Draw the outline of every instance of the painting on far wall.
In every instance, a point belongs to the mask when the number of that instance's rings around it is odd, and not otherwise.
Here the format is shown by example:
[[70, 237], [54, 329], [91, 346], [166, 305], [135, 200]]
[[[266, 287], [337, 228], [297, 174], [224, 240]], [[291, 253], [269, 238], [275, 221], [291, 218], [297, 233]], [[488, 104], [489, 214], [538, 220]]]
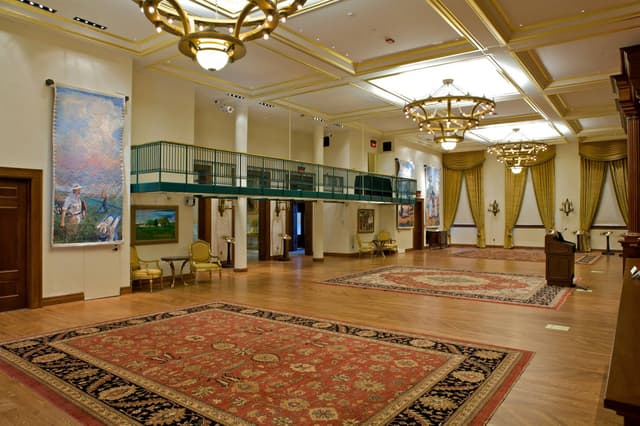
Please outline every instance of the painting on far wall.
[[[414, 163], [410, 160], [404, 160], [396, 159], [397, 169], [397, 176], [400, 178], [414, 179], [414, 174], [415, 168]], [[398, 196], [403, 198], [409, 196], [414, 195], [408, 193], [412, 187], [410, 183], [406, 181], [398, 180]]]
[[123, 138], [125, 107], [125, 96], [112, 96], [60, 85], [55, 85], [54, 89], [52, 143], [52, 215], [51, 244], [55, 247], [114, 244], [122, 243], [121, 231], [124, 181], [123, 172]]
[[428, 166], [425, 166], [425, 227], [436, 227], [440, 226], [440, 218], [439, 214], [440, 210], [440, 169]]
[[178, 206], [133, 206], [132, 207], [132, 245], [150, 244], [169, 243], [178, 242]]
[[374, 209], [358, 209], [357, 225], [358, 229], [357, 233], [373, 233], [375, 228], [374, 225]]
[[414, 227], [414, 204], [401, 204], [397, 206], [397, 229], [410, 229]]

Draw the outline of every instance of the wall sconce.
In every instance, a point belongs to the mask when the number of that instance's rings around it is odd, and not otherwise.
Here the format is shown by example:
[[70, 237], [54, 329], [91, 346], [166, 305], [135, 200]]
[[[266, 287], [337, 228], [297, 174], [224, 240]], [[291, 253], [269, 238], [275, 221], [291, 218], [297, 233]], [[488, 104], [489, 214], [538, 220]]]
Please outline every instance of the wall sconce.
[[230, 199], [219, 199], [217, 209], [221, 217], [225, 215], [224, 214], [225, 210], [229, 210], [233, 209], [233, 201]]
[[275, 210], [276, 216], [279, 216], [280, 212], [288, 209], [288, 203], [285, 201], [276, 200]]
[[499, 211], [500, 211], [499, 206], [496, 200], [493, 200], [493, 202], [489, 204], [489, 208], [488, 211], [494, 215], [495, 217]]
[[568, 216], [570, 213], [574, 211], [573, 203], [567, 198], [561, 204], [561, 206], [560, 211], [564, 213]]

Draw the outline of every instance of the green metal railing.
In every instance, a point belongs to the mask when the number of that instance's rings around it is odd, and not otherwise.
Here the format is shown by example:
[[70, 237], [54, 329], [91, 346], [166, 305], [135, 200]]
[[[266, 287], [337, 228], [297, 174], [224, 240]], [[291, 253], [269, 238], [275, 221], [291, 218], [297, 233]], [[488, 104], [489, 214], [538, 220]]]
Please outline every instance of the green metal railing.
[[200, 194], [261, 196], [273, 198], [301, 198], [374, 201], [403, 204], [415, 203], [416, 180], [321, 165], [214, 149], [163, 141], [131, 146], [131, 189], [132, 193], [162, 191]]

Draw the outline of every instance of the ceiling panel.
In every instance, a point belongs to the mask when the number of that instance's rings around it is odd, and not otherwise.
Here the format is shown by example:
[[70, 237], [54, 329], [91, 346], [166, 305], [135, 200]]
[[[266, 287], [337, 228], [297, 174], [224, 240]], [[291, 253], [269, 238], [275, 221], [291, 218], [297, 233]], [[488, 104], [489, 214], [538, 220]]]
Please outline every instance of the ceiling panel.
[[[342, 0], [329, 7], [322, 8], [311, 12], [292, 17], [287, 25], [302, 35], [358, 62], [421, 47], [435, 45], [458, 39], [458, 35], [431, 7], [425, 7], [425, 0]], [[392, 38], [394, 43], [385, 40]]]
[[495, 2], [506, 17], [507, 21], [513, 30], [520, 27], [552, 21], [561, 20], [566, 20], [572, 17], [579, 17], [586, 14], [600, 13], [618, 6], [629, 4], [629, 0], [608, 0], [604, 2], [600, 0], [563, 1], [551, 0], [525, 1], [519, 0], [496, 0]]
[[327, 115], [339, 115], [351, 112], [363, 111], [390, 105], [388, 103], [380, 99], [361, 89], [351, 86], [342, 86], [289, 97], [285, 100], [287, 101], [321, 113]]
[[539, 48], [536, 52], [546, 70], [554, 81], [572, 78], [578, 76], [585, 76], [606, 73], [604, 74], [620, 72], [620, 54], [618, 49], [612, 49], [612, 46], [630, 46], [640, 43], [640, 29], [634, 29], [570, 42]]

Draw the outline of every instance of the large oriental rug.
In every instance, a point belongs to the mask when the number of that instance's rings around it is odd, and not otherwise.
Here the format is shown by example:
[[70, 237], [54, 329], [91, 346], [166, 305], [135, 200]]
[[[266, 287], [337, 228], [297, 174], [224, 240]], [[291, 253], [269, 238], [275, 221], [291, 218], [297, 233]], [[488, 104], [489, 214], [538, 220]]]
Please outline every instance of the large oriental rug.
[[[544, 249], [528, 248], [515, 248], [511, 249], [499, 248], [450, 248], [450, 255], [458, 257], [484, 259], [517, 261], [546, 262], [546, 257]], [[592, 264], [601, 258], [601, 253], [595, 253], [583, 254], [577, 253], [575, 256], [575, 264]]]
[[76, 408], [66, 408], [84, 423], [126, 424], [131, 423], [196, 425], [227, 424], [238, 425], [253, 424], [282, 425], [481, 424], [487, 421], [519, 376], [532, 356], [531, 352], [393, 331], [382, 330], [225, 303], [213, 303], [184, 309], [57, 332], [0, 344], [0, 369], [26, 382], [62, 406], [64, 401], [72, 401]]
[[386, 290], [424, 295], [452, 297], [492, 302], [558, 309], [572, 292], [571, 287], [548, 286], [544, 277], [527, 275], [499, 273], [461, 271], [457, 270], [433, 269], [411, 266], [390, 266], [363, 272], [351, 274], [323, 281], [323, 283], [353, 286], [363, 288]]

